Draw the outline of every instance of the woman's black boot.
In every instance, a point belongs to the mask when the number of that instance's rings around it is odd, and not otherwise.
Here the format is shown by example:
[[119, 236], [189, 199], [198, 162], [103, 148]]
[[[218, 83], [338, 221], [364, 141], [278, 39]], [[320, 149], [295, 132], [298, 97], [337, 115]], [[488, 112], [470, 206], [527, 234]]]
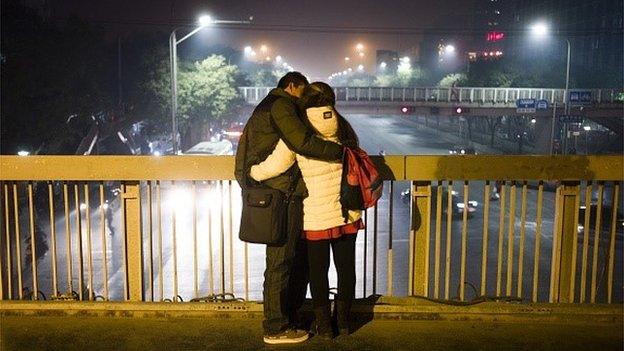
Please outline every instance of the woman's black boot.
[[315, 319], [313, 331], [316, 335], [323, 339], [329, 340], [333, 338], [333, 333], [331, 323], [331, 314], [330, 305], [321, 307], [314, 308]]
[[345, 336], [350, 334], [349, 323], [351, 306], [351, 302], [341, 301], [339, 300], [335, 302], [336, 304], [336, 321], [338, 332], [340, 336]]

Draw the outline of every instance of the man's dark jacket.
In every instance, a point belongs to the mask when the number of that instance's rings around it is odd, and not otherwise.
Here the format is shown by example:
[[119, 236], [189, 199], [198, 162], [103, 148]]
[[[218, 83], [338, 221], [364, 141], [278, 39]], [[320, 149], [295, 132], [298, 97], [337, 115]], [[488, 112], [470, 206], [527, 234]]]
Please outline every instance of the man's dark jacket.
[[[297, 104], [297, 99], [280, 88], [275, 88], [259, 103], [246, 125], [240, 140], [236, 155], [235, 176], [240, 185], [244, 188], [248, 186], [246, 178], [253, 181], [249, 175], [251, 166], [264, 161], [272, 152], [281, 138], [289, 148], [298, 154], [317, 159], [340, 162], [342, 158], [343, 150], [339, 144], [323, 140], [316, 135], [309, 125], [304, 122]], [[280, 175], [262, 182], [262, 184], [286, 193], [290, 190], [296, 174], [300, 172], [296, 163], [291, 169]], [[303, 196], [308, 195], [305, 186], [300, 177], [293, 194]]]

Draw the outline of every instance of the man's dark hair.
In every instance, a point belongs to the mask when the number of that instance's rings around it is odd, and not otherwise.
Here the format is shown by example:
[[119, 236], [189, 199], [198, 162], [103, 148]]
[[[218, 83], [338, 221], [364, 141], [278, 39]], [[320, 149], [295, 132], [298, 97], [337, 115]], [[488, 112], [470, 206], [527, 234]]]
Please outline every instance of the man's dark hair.
[[293, 83], [295, 87], [302, 85], [308, 85], [309, 83], [307, 79], [302, 73], [295, 71], [286, 73], [279, 81], [278, 84], [279, 89], [280, 88], [285, 89], [291, 84], [289, 83]]

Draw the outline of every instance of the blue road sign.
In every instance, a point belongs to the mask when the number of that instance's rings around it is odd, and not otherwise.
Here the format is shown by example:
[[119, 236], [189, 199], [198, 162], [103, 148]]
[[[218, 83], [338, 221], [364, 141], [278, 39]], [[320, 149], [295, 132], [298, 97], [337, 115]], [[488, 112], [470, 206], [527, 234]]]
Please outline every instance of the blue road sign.
[[517, 113], [535, 113], [536, 109], [536, 99], [517, 99], [516, 103], [517, 107]]
[[569, 94], [569, 100], [571, 104], [587, 104], [591, 103], [591, 91], [583, 90], [579, 90], [581, 91], [570, 91]]
[[575, 115], [563, 115], [559, 117], [560, 122], [565, 123], [583, 123], [583, 116]]
[[549, 105], [547, 100], [538, 100], [536, 105], [536, 109], [539, 110], [547, 110]]
[[536, 108], [536, 99], [517, 99], [516, 104], [518, 109], [519, 108]]

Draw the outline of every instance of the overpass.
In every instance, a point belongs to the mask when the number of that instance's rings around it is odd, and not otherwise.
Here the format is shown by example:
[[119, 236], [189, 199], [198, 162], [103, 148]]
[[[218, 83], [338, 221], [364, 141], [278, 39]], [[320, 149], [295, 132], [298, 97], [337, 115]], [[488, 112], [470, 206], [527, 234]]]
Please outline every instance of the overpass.
[[[387, 87], [335, 87], [334, 89], [340, 110], [346, 114], [382, 114], [386, 115], [411, 114], [422, 116], [443, 116], [448, 117], [459, 116], [457, 110], [461, 107], [461, 116], [468, 117], [474, 116], [485, 117], [514, 116], [518, 115], [516, 103], [517, 99], [526, 99], [547, 100], [548, 108], [527, 114], [536, 119], [536, 129], [541, 132], [536, 136], [538, 149], [548, 153], [551, 141], [552, 117], [565, 115], [565, 90], [548, 88], [507, 88], [485, 87], [415, 87], [409, 88]], [[577, 115], [595, 122], [622, 136], [624, 129], [624, 114], [622, 102], [617, 100], [622, 89], [570, 89], [570, 91], [584, 91], [589, 92], [590, 99], [582, 104], [571, 104], [569, 114]], [[269, 87], [240, 87], [240, 91], [251, 112], [251, 107], [259, 102], [273, 88]]]

